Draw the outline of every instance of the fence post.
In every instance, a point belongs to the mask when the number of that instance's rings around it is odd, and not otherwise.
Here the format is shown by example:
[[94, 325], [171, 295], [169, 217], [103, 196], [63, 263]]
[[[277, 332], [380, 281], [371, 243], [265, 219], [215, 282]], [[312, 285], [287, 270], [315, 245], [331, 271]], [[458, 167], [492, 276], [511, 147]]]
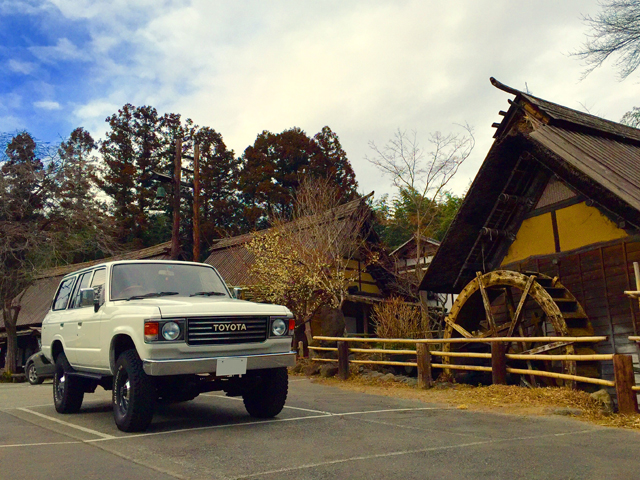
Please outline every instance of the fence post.
[[433, 387], [433, 382], [431, 368], [431, 356], [427, 344], [417, 343], [416, 345], [417, 361], [418, 383], [418, 387], [423, 389]]
[[337, 341], [338, 361], [338, 377], [343, 380], [349, 379], [349, 351], [348, 342], [342, 341]]
[[635, 379], [633, 369], [632, 357], [630, 355], [614, 354], [613, 359], [615, 382], [619, 413], [626, 414], [638, 413], [638, 406], [636, 394], [632, 388], [635, 384]]
[[506, 376], [507, 372], [506, 367], [506, 355], [507, 345], [503, 342], [492, 342], [491, 345], [492, 384], [499, 384], [506, 385]]

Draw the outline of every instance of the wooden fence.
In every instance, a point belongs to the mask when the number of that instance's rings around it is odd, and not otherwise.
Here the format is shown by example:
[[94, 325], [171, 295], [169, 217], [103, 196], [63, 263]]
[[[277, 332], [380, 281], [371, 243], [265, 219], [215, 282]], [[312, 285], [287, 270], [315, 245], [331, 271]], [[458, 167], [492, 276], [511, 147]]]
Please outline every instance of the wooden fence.
[[[491, 372], [493, 384], [507, 384], [507, 373], [567, 380], [572, 387], [577, 382], [587, 383], [616, 388], [619, 412], [626, 414], [638, 412], [637, 393], [640, 389], [635, 382], [631, 355], [611, 354], [570, 355], [536, 354], [506, 354], [508, 342], [533, 342], [550, 344], [555, 342], [586, 343], [594, 343], [607, 340], [607, 336], [577, 337], [508, 337], [433, 339], [392, 339], [314, 336], [314, 340], [333, 342], [337, 342], [337, 347], [308, 347], [313, 351], [337, 352], [337, 358], [311, 358], [315, 361], [326, 362], [338, 362], [338, 377], [345, 380], [349, 377], [349, 363], [397, 366], [411, 366], [417, 368], [419, 388], [426, 388], [433, 385], [432, 368], [439, 368], [447, 370], [461, 370]], [[585, 361], [594, 361], [613, 360], [615, 381], [541, 370], [513, 368], [507, 367], [508, 360]], [[447, 343], [491, 343], [491, 353], [449, 352], [429, 348], [429, 346], [441, 345]], [[416, 355], [416, 361], [370, 360], [349, 360], [350, 353], [362, 353], [394, 355]], [[491, 366], [465, 365], [446, 363], [432, 363], [432, 357], [465, 358], [485, 359], [491, 361]], [[350, 348], [349, 343], [388, 343], [414, 345], [416, 349], [395, 350], [375, 348]], [[640, 337], [628, 337], [640, 343]]]

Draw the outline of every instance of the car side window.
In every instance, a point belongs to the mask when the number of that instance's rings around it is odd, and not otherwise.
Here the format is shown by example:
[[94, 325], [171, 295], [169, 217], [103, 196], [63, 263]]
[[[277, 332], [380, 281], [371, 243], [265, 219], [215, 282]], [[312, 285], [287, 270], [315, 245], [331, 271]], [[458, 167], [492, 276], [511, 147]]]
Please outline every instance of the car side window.
[[59, 288], [53, 303], [53, 310], [62, 310], [66, 308], [73, 286], [77, 277], [74, 276], [63, 280]]
[[80, 278], [76, 285], [72, 299], [69, 308], [80, 308], [81, 292], [81, 288], [88, 288], [93, 272], [91, 271], [83, 274]]
[[92, 280], [90, 286], [94, 288], [96, 298], [100, 298], [103, 290], [106, 277], [106, 269], [102, 269], [96, 270]]

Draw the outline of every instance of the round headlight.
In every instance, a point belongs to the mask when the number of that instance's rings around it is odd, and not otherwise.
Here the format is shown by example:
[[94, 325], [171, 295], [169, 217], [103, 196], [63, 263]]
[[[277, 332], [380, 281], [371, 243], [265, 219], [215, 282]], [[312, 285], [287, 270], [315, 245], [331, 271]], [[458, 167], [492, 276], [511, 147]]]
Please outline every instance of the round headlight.
[[288, 329], [286, 323], [281, 319], [275, 319], [272, 323], [272, 334], [276, 336], [281, 336], [286, 334]]
[[180, 329], [179, 325], [175, 322], [166, 322], [162, 328], [162, 335], [164, 339], [169, 341], [176, 340], [180, 335]]

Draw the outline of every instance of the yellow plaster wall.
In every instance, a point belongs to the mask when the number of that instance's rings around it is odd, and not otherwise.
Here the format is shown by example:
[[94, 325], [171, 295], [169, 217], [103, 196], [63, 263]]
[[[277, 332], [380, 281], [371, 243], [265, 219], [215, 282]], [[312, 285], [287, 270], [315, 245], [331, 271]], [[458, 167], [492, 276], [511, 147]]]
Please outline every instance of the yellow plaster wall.
[[363, 268], [364, 266], [363, 264], [359, 264], [357, 260], [350, 259], [347, 264], [347, 274], [353, 275], [353, 280], [349, 286], [354, 286], [361, 287], [361, 291], [366, 293], [375, 294], [380, 294], [381, 292], [376, 283], [374, 278], [365, 270], [360, 273], [360, 278], [362, 282], [371, 282], [371, 284], [365, 283], [360, 284], [358, 280], [358, 267]]
[[608, 241], [626, 237], [627, 233], [623, 230], [619, 228], [610, 220], [601, 214], [597, 208], [588, 206], [583, 202], [556, 211], [556, 215], [558, 227], [558, 233], [561, 251], [566, 251], [571, 250], [600, 242]]
[[[627, 233], [618, 227], [610, 220], [601, 214], [597, 208], [588, 206], [584, 202], [564, 208], [555, 211], [558, 230], [560, 249], [563, 252], [572, 250], [597, 243], [626, 237]], [[516, 235], [516, 240], [512, 243], [506, 256], [502, 261], [502, 265], [522, 260], [535, 255], [545, 255], [555, 253], [555, 247], [551, 212], [525, 219]]]
[[513, 262], [535, 255], [542, 255], [555, 252], [555, 246], [551, 216], [551, 213], [547, 213], [526, 219], [522, 223], [522, 224], [516, 235], [516, 239], [511, 245], [505, 257], [502, 262], [503, 265]]

